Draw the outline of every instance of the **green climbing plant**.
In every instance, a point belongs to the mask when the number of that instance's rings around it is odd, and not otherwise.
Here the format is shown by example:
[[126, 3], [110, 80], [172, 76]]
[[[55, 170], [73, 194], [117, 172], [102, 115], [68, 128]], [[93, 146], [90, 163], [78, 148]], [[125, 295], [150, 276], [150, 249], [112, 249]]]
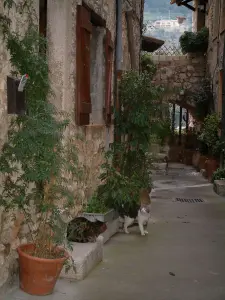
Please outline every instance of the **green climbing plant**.
[[[30, 208], [33, 202], [35, 211], [39, 216], [37, 229], [31, 232], [32, 241], [35, 247], [31, 255], [43, 258], [52, 258], [60, 254], [55, 250], [57, 246], [65, 243], [65, 229], [66, 225], [61, 218], [63, 212], [68, 212], [73, 209], [75, 205], [82, 206], [79, 190], [74, 192], [74, 185], [78, 184], [82, 177], [82, 170], [79, 165], [78, 160], [76, 144], [77, 137], [64, 138], [64, 134], [71, 121], [64, 113], [57, 111], [54, 105], [49, 101], [49, 97], [52, 93], [48, 73], [48, 63], [46, 55], [40, 50], [46, 47], [46, 39], [39, 35], [39, 30], [35, 23], [35, 18], [32, 0], [21, 1], [4, 0], [5, 14], [0, 16], [0, 27], [6, 48], [10, 54], [10, 61], [14, 76], [19, 77], [24, 74], [29, 74], [29, 78], [25, 88], [26, 102], [26, 111], [24, 115], [13, 118], [8, 131], [8, 139], [3, 146], [0, 158], [0, 172], [4, 179], [2, 192], [0, 196], [0, 204], [5, 210], [18, 209], [24, 214], [26, 223], [32, 223], [32, 216]], [[27, 30], [22, 34], [12, 29], [8, 11], [13, 8], [17, 12], [28, 17]]]

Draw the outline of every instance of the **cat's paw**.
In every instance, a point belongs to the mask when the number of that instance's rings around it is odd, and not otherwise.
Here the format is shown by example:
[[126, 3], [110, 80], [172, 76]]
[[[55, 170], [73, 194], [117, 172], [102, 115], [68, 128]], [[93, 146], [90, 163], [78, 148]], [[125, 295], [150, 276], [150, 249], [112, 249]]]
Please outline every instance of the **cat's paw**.
[[126, 231], [125, 232], [126, 234], [130, 234], [130, 232]]
[[148, 231], [144, 231], [144, 232], [147, 236], [148, 232]]
[[146, 235], [145, 232], [140, 234], [142, 235], [140, 236], [145, 236]]

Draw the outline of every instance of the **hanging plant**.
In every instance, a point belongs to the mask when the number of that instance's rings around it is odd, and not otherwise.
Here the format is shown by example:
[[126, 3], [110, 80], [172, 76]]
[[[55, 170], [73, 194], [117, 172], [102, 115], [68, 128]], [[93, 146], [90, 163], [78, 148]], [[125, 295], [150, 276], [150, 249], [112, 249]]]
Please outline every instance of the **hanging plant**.
[[185, 31], [181, 36], [179, 42], [180, 40], [180, 44], [183, 54], [190, 53], [197, 53], [199, 52], [204, 53], [207, 51], [208, 47], [209, 32], [208, 28], [204, 27], [202, 29], [197, 32], [193, 32]]

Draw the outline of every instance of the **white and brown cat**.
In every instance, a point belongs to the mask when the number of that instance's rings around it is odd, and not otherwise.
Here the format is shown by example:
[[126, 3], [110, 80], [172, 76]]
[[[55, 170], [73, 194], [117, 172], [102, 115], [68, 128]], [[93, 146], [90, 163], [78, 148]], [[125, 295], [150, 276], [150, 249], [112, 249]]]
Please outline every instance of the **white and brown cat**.
[[140, 191], [139, 203], [135, 204], [131, 207], [131, 206], [127, 207], [127, 208], [123, 206], [121, 209], [120, 214], [121, 220], [123, 224], [124, 232], [128, 234], [129, 234], [128, 227], [132, 225], [133, 224], [135, 220], [137, 220], [141, 235], [143, 236], [147, 234], [148, 234], [148, 232], [144, 227], [148, 225], [148, 222], [150, 218], [151, 206], [151, 199], [150, 195], [151, 193], [151, 189], [144, 189]]

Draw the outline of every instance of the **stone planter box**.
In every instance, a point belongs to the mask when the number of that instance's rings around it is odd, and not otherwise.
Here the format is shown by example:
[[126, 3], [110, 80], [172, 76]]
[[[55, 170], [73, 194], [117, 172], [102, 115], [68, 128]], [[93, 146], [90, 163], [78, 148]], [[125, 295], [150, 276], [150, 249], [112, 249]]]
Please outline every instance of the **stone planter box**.
[[219, 195], [225, 197], [225, 180], [215, 180], [214, 183], [214, 191]]
[[72, 267], [67, 273], [65, 267], [63, 269], [60, 275], [61, 278], [66, 278], [72, 280], [83, 280], [90, 272], [92, 270], [103, 260], [104, 256], [103, 245], [108, 241], [109, 241], [112, 236], [119, 232], [119, 224], [120, 226], [119, 218], [114, 215], [115, 219], [112, 221], [107, 223], [107, 230], [98, 237], [95, 243], [71, 243], [72, 249], [68, 250], [73, 260], [74, 266], [74, 270]]
[[92, 222], [95, 222], [96, 220], [104, 223], [111, 222], [112, 222], [115, 217], [116, 212], [115, 214], [115, 212], [114, 209], [110, 210], [104, 214], [98, 213], [82, 213], [81, 217], [83, 217]]

